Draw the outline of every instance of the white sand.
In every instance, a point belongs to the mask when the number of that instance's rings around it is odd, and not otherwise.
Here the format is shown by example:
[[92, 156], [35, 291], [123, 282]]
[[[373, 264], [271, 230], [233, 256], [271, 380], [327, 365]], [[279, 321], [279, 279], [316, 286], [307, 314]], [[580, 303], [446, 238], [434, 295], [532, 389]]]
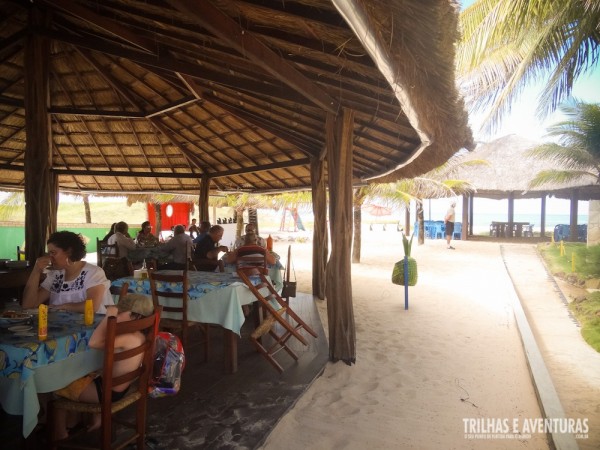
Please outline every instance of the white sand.
[[[427, 241], [424, 246], [413, 245], [413, 255], [419, 264], [419, 282], [409, 289], [409, 309], [404, 311], [404, 287], [391, 284], [392, 265], [403, 256], [400, 234], [394, 230], [373, 232], [365, 230], [363, 234], [362, 262], [353, 266], [353, 297], [357, 334], [357, 363], [350, 367], [341, 362], [327, 364], [324, 374], [315, 381], [291, 411], [283, 417], [265, 443], [264, 449], [512, 449], [516, 448], [539, 449], [549, 448], [544, 434], [512, 439], [467, 439], [463, 419], [520, 420], [542, 417], [530, 378], [511, 307], [512, 287], [500, 256], [499, 246], [494, 244], [456, 241], [457, 251], [446, 250], [443, 240]], [[293, 244], [294, 264], [301, 292], [311, 292], [311, 244]], [[320, 312], [326, 314], [325, 301], [319, 301]]]

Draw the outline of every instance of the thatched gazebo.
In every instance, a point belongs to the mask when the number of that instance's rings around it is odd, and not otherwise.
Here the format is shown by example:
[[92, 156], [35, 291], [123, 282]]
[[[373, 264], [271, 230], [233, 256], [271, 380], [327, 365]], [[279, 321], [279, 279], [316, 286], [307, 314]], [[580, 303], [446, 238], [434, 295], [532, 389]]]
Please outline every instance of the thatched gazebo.
[[[539, 198], [541, 203], [541, 212], [540, 221], [541, 237], [545, 236], [546, 197], [551, 196], [571, 200], [570, 217], [571, 240], [577, 241], [577, 226], [578, 200], [600, 200], [600, 186], [587, 180], [574, 181], [567, 184], [547, 184], [542, 187], [530, 188], [530, 182], [536, 174], [544, 170], [557, 169], [556, 163], [530, 156], [527, 151], [542, 144], [517, 135], [511, 134], [486, 143], [479, 144], [473, 152], [466, 156], [465, 160], [485, 160], [489, 165], [462, 166], [457, 170], [456, 177], [470, 182], [476, 190], [472, 195], [466, 196], [463, 211], [463, 223], [469, 223], [468, 234], [472, 235], [473, 213], [473, 196], [495, 199], [508, 199], [508, 223], [514, 222], [514, 199]], [[463, 238], [467, 238], [467, 227], [463, 227]]]
[[[316, 296], [329, 298], [331, 359], [354, 360], [354, 337], [350, 277], [352, 186], [381, 177], [417, 176], [441, 164], [462, 147], [473, 147], [466, 112], [456, 89], [454, 73], [454, 45], [458, 37], [457, 27], [458, 3], [448, 0], [391, 2], [376, 0], [142, 0], [0, 0], [2, 23], [0, 30], [0, 187], [26, 190], [26, 256], [31, 261], [44, 252], [47, 234], [55, 229], [58, 191], [125, 193], [146, 192], [192, 193], [199, 196], [200, 220], [208, 219], [208, 192], [271, 192], [312, 187], [315, 215], [313, 285]], [[325, 188], [329, 188], [331, 253], [327, 241]]]

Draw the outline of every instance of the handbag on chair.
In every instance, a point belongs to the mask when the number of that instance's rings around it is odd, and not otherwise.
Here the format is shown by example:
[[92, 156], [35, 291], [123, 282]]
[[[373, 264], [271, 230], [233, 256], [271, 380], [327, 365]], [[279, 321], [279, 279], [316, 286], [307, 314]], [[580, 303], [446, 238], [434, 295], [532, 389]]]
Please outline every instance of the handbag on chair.
[[291, 297], [296, 297], [296, 292], [297, 284], [295, 272], [295, 269], [293, 269], [294, 275], [294, 281], [290, 281], [290, 276], [291, 256], [291, 244], [288, 248], [288, 256], [287, 260], [285, 278], [283, 281], [283, 286], [281, 294], [281, 297], [288, 299]]

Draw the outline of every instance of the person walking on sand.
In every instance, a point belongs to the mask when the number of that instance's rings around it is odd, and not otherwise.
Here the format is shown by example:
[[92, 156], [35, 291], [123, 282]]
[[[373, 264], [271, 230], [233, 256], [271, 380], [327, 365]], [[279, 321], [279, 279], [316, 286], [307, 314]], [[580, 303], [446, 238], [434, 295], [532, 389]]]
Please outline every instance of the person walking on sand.
[[444, 219], [445, 227], [445, 234], [447, 245], [447, 249], [455, 250], [455, 247], [451, 246], [451, 242], [454, 231], [455, 214], [455, 210], [456, 202], [452, 201]]

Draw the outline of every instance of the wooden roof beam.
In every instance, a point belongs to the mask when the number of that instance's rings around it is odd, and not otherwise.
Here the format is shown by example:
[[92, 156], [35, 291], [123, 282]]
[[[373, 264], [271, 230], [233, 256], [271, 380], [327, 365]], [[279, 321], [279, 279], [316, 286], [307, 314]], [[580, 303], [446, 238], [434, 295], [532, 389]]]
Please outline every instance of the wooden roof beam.
[[[175, 172], [159, 172], [153, 171], [147, 172], [107, 170], [78, 170], [62, 169], [55, 167], [50, 171], [59, 175], [80, 175], [91, 176], [132, 177], [165, 178], [200, 179], [201, 175], [196, 173], [186, 172], [181, 173]], [[302, 158], [304, 159], [293, 160], [263, 165], [210, 173], [205, 174], [210, 178], [218, 178], [227, 177], [233, 175], [240, 175], [265, 171], [276, 169], [282, 169], [292, 167], [310, 165], [310, 158]], [[5, 170], [22, 171], [23, 167], [16, 167], [11, 165], [5, 166], [0, 164], [0, 170]]]
[[255, 64], [282, 82], [303, 95], [324, 110], [337, 115], [340, 106], [338, 101], [328, 94], [254, 36], [217, 8], [208, 0], [200, 2], [189, 0], [165, 0], [178, 11], [191, 15], [203, 27], [221, 39], [227, 42], [242, 55], [248, 58]]
[[156, 54], [159, 46], [158, 43], [141, 35], [138, 33], [120, 25], [115, 22], [69, 0], [41, 0], [41, 2], [53, 8], [57, 8], [77, 18], [85, 21], [149, 53]]

